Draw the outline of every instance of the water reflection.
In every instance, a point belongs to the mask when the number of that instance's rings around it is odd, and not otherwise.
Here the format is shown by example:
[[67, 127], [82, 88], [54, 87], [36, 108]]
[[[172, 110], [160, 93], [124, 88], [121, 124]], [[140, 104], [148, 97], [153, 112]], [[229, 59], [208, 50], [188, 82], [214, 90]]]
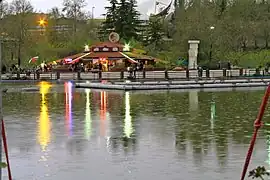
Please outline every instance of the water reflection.
[[[39, 154], [45, 155], [50, 149], [50, 158], [45, 162], [55, 171], [50, 179], [65, 179], [69, 180], [76, 176], [81, 179], [92, 175], [94, 179], [108, 179], [118, 177], [122, 179], [141, 177], [148, 173], [152, 177], [158, 179], [176, 179], [182, 176], [188, 179], [214, 180], [220, 177], [219, 179], [232, 179], [237, 176], [242, 169], [242, 163], [251, 137], [247, 137], [253, 129], [253, 119], [257, 112], [263, 92], [247, 92], [243, 99], [243, 92], [214, 92], [215, 97], [213, 101], [213, 93], [203, 92], [167, 92], [160, 93], [120, 92], [116, 91], [104, 92], [89, 90], [76, 90], [81, 94], [76, 101], [74, 93], [72, 99], [72, 84], [65, 83], [65, 94], [60, 94], [54, 98], [52, 94], [45, 95], [49, 89], [45, 85], [41, 85], [40, 101], [35, 99], [31, 93], [7, 93], [5, 97], [5, 111], [8, 121], [7, 128], [11, 138], [11, 148], [15, 149], [24, 144], [24, 146], [36, 146], [28, 144], [35, 129], [31, 128], [33, 124], [29, 120], [31, 115], [35, 115], [34, 107], [38, 106], [41, 100], [40, 117], [38, 124], [38, 140], [40, 144], [36, 143], [38, 148], [40, 147], [48, 151]], [[23, 170], [15, 172], [15, 179], [49, 179], [47, 178], [33, 177], [31, 171], [42, 175], [42, 165], [35, 163], [39, 160], [38, 152], [27, 153], [23, 152], [16, 153], [11, 151], [11, 157]], [[264, 144], [256, 144], [256, 154], [251, 161], [259, 165], [262, 160], [270, 159], [270, 132], [266, 134], [260, 133], [258, 138], [263, 140]], [[73, 135], [65, 144], [65, 127], [61, 123], [67, 122], [67, 131], [72, 131], [71, 107], [73, 112]], [[54, 135], [53, 142], [50, 133], [50, 120], [60, 118], [61, 122], [53, 124]], [[100, 126], [106, 133], [107, 141], [101, 136], [99, 130]], [[30, 113], [25, 113], [20, 122], [16, 121], [21, 112], [34, 111]], [[91, 143], [84, 139], [95, 138]], [[66, 107], [66, 117], [61, 115]], [[266, 117], [270, 117], [270, 111], [266, 111]], [[170, 146], [175, 139], [175, 147]], [[132, 165], [132, 174], [128, 171]], [[108, 170], [104, 174], [104, 167]], [[48, 106], [46, 98], [50, 101]], [[29, 103], [28, 107], [22, 106]], [[175, 158], [176, 151], [179, 155]], [[50, 109], [50, 117], [47, 110]], [[264, 147], [267, 142], [268, 148]], [[110, 118], [107, 117], [110, 111]], [[175, 133], [175, 138], [171, 137]]]
[[99, 110], [100, 114], [100, 135], [103, 137], [107, 136], [106, 135], [106, 125], [107, 121], [106, 123], [107, 117], [107, 92], [105, 91], [101, 91], [100, 94], [100, 112]]
[[211, 129], [215, 128], [214, 127], [214, 122], [216, 114], [216, 105], [214, 101], [212, 101], [211, 104], [211, 120], [210, 118], [211, 125]]
[[66, 82], [64, 86], [65, 86], [65, 101], [66, 117], [65, 115], [66, 119], [66, 127], [68, 134], [68, 136], [71, 136], [72, 134], [72, 86], [73, 86], [71, 82]]
[[132, 119], [130, 113], [130, 96], [129, 92], [126, 92], [125, 95], [125, 111], [124, 130], [125, 137], [130, 138], [131, 135], [133, 131], [132, 124]]
[[48, 109], [47, 104], [46, 95], [51, 87], [52, 86], [48, 83], [46, 82], [42, 82], [41, 81], [40, 86], [41, 101], [40, 108], [41, 108], [40, 113], [39, 124], [38, 122], [39, 128], [38, 137], [39, 143], [42, 149], [42, 151], [45, 151], [47, 146], [50, 141], [51, 134], [50, 136], [50, 134], [51, 124], [48, 113]]
[[85, 138], [89, 140], [91, 135], [92, 122], [91, 115], [91, 110], [90, 95], [90, 91], [91, 93], [90, 89], [85, 89], [86, 96], [86, 100], [85, 115]]
[[199, 104], [198, 101], [198, 91], [194, 90], [195, 91], [190, 91], [189, 94], [189, 105], [190, 111], [197, 111], [199, 106], [197, 105]]

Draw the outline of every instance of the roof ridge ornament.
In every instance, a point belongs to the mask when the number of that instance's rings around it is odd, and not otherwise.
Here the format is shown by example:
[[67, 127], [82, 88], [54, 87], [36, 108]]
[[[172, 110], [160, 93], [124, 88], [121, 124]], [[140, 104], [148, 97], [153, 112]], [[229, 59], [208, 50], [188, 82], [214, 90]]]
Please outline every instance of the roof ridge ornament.
[[119, 34], [115, 32], [111, 32], [109, 35], [109, 40], [111, 43], [115, 43], [119, 42], [120, 38]]

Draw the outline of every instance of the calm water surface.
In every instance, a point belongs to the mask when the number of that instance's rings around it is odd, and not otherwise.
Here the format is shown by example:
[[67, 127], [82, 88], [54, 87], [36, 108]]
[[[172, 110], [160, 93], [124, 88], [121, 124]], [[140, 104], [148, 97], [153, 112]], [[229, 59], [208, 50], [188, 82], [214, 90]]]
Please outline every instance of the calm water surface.
[[[79, 89], [72, 89], [71, 84], [59, 85], [49, 85], [44, 83], [39, 86], [41, 91], [33, 92], [20, 92], [15, 89], [4, 95], [4, 118], [6, 123], [12, 171], [15, 180], [81, 180], [85, 179], [104, 180], [147, 180], [151, 179], [160, 180], [178, 180], [183, 179], [196, 180], [239, 179], [243, 163], [253, 129], [253, 125], [264, 90], [256, 90], [212, 92], [189, 91], [183, 92], [177, 91], [138, 92], [102, 91]], [[258, 165], [263, 165], [270, 169], [270, 109], [268, 109], [264, 118], [265, 124], [260, 132], [251, 163], [250, 168], [254, 168]]]

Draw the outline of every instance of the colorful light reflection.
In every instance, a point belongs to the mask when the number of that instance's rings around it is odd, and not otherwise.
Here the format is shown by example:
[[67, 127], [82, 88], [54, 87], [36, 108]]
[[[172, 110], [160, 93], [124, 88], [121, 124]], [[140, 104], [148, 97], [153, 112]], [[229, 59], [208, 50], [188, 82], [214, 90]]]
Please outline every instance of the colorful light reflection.
[[72, 123], [73, 125], [72, 118], [72, 88], [73, 84], [70, 82], [65, 82], [65, 93], [66, 99], [65, 103], [66, 111], [66, 121], [67, 131], [69, 136], [72, 136], [73, 132], [72, 134]]
[[91, 93], [90, 89], [85, 89], [86, 97], [86, 101], [85, 116], [85, 135], [86, 139], [88, 139], [89, 141], [91, 134], [92, 125], [91, 112], [90, 96], [90, 91]]
[[42, 82], [39, 84], [40, 88], [41, 100], [40, 109], [41, 107], [40, 113], [39, 124], [38, 122], [39, 128], [38, 137], [39, 143], [42, 149], [42, 151], [45, 151], [50, 141], [51, 136], [50, 134], [51, 124], [48, 113], [48, 109], [46, 99], [46, 95], [51, 87], [51, 86], [52, 85], [47, 82]]
[[100, 121], [101, 119], [100, 124], [100, 130], [101, 136], [105, 136], [105, 128], [106, 130], [105, 124], [107, 112], [107, 93], [104, 91], [103, 90], [100, 94]]
[[125, 122], [124, 129], [124, 133], [127, 138], [130, 138], [132, 133], [133, 133], [132, 122], [132, 118], [130, 114], [130, 96], [129, 92], [125, 92], [125, 117], [124, 124]]

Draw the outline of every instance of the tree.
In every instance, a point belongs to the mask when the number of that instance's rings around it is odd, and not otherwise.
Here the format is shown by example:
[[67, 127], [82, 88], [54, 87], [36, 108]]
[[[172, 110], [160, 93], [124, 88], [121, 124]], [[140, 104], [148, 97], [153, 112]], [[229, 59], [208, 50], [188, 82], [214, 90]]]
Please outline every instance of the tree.
[[137, 5], [137, 4], [136, 0], [120, 0], [118, 11], [118, 18], [116, 24], [116, 32], [119, 33], [120, 37], [124, 39], [125, 40], [129, 40], [132, 38], [139, 40], [140, 38], [141, 25], [142, 21], [138, 20], [140, 15], [136, 9]]
[[[14, 18], [13, 24], [11, 27], [10, 32], [12, 32], [14, 38], [18, 40], [18, 66], [22, 65], [21, 64], [21, 49], [24, 48], [25, 48], [25, 44], [27, 40], [28, 31], [30, 22], [29, 23], [28, 16], [31, 13], [33, 13], [33, 7], [29, 0], [13, 0], [10, 5], [10, 11]], [[13, 28], [17, 26], [17, 28]]]
[[80, 20], [84, 20], [85, 18], [85, 12], [84, 14], [83, 9], [86, 5], [86, 4], [85, 0], [64, 0], [63, 5], [64, 7], [62, 11], [66, 13], [66, 17], [72, 19], [73, 31], [73, 39], [76, 45], [76, 37], [78, 21]]
[[113, 31], [115, 31], [116, 27], [116, 23], [118, 18], [118, 4], [117, 0], [110, 0], [110, 6], [106, 7], [105, 8], [107, 12], [106, 11], [105, 17], [106, 17], [104, 22], [102, 23], [100, 28], [99, 31], [99, 38], [103, 40], [106, 38], [104, 37], [108, 37], [109, 33]]
[[8, 3], [6, 1], [2, 1], [1, 3], [0, 1], [0, 20], [4, 18], [8, 13]]
[[0, 22], [1, 26], [0, 27], [0, 36], [1, 38], [3, 32], [4, 34], [6, 30], [5, 31], [6, 27], [5, 26], [6, 22], [5, 19], [8, 14], [8, 3], [6, 1], [2, 1], [1, 3], [0, 1]]
[[162, 21], [163, 23], [162, 17], [150, 17], [148, 26], [147, 35], [146, 45], [150, 45], [154, 46], [155, 51], [156, 50], [160, 50], [162, 45], [164, 34], [163, 26]]

